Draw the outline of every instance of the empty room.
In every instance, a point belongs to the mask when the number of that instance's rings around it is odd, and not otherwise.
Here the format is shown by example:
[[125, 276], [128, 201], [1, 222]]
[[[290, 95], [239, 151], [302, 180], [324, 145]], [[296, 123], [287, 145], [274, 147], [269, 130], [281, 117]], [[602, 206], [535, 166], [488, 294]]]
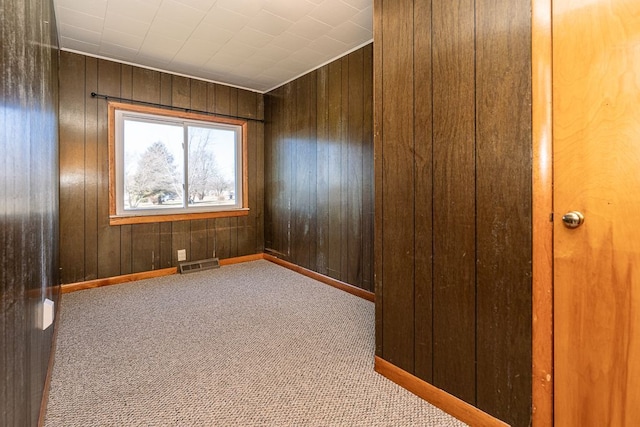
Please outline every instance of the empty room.
[[640, 232], [634, 221], [640, 214], [640, 2], [627, 0], [0, 0], [1, 139], [0, 226], [0, 426], [166, 425], [171, 426], [640, 426]]

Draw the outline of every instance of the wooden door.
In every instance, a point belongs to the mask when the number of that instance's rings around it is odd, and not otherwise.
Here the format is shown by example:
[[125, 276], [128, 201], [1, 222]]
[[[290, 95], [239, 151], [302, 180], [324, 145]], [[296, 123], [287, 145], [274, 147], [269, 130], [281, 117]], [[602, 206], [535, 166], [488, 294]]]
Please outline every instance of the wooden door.
[[[640, 0], [553, 0], [553, 71], [554, 161], [554, 379], [555, 426], [640, 426]], [[560, 219], [563, 213], [574, 210], [583, 212], [585, 223], [577, 229], [566, 228]]]

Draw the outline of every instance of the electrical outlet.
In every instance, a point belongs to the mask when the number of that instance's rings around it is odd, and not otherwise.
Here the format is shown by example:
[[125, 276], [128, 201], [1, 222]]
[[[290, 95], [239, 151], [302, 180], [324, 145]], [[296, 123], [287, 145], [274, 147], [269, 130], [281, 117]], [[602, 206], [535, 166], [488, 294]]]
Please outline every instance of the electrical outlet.
[[54, 316], [54, 302], [46, 298], [42, 305], [42, 330], [46, 330], [53, 322]]
[[181, 249], [177, 251], [177, 257], [178, 261], [185, 261], [186, 259], [186, 249]]

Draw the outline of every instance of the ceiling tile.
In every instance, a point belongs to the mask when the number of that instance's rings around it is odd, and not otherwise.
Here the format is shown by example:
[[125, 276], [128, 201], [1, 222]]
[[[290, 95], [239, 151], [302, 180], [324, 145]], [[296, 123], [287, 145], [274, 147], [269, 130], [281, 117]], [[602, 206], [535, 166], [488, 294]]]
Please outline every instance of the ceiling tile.
[[287, 31], [274, 39], [272, 42], [273, 45], [293, 52], [294, 50], [301, 49], [309, 45], [310, 41], [309, 39], [305, 39]]
[[109, 29], [105, 29], [102, 35], [102, 43], [116, 45], [132, 49], [136, 51], [140, 49], [144, 41], [144, 37], [132, 35], [114, 30]]
[[199, 63], [203, 60], [202, 65], [225, 45], [226, 41], [222, 42], [190, 38], [181, 48], [178, 53], [183, 60], [188, 58], [189, 56]]
[[225, 43], [233, 37], [234, 33], [231, 31], [216, 27], [210, 25], [202, 24], [191, 34], [191, 38], [196, 38], [202, 40], [210, 40], [215, 43]]
[[327, 34], [331, 31], [332, 27], [311, 17], [305, 16], [299, 20], [289, 28], [289, 32], [301, 37], [311, 40], [322, 36]]
[[178, 2], [199, 10], [205, 12], [209, 11], [213, 6], [217, 0], [175, 0]]
[[260, 10], [262, 10], [267, 0], [217, 0], [215, 7], [229, 10], [248, 17], [252, 17], [256, 15]]
[[60, 42], [66, 49], [74, 51], [83, 52], [88, 54], [97, 55], [99, 52], [100, 45], [93, 44], [63, 36], [64, 37], [60, 37]]
[[124, 61], [131, 62], [136, 61], [138, 50], [129, 48], [121, 45], [108, 43], [103, 42], [100, 46], [99, 55]]
[[371, 40], [373, 13], [372, 0], [53, 0], [56, 11], [61, 48], [128, 62], [148, 67], [261, 91], [276, 87], [345, 54], [353, 48]]
[[372, 6], [372, 1], [370, 0], [343, 0], [341, 1], [357, 9], [362, 10], [367, 8], [368, 7]]
[[162, 0], [155, 2], [150, 2], [142, 0], [109, 0], [107, 11], [113, 13], [129, 16], [141, 21], [151, 23], [156, 14]]
[[243, 15], [223, 9], [215, 8], [209, 12], [199, 25], [202, 26], [220, 28], [234, 32], [240, 30], [247, 24], [248, 18]]
[[328, 36], [334, 39], [342, 41], [346, 41], [363, 39], [366, 40], [372, 38], [372, 34], [371, 31], [358, 25], [349, 21], [347, 21], [339, 26], [334, 28], [329, 32]]
[[102, 33], [88, 30], [84, 28], [64, 24], [60, 26], [60, 31], [64, 33], [66, 37], [71, 38], [77, 40], [81, 40], [87, 43], [99, 45], [102, 37]]
[[187, 25], [175, 22], [168, 18], [160, 17], [156, 17], [151, 25], [149, 32], [149, 36], [153, 35], [154, 36], [158, 35], [178, 40], [182, 40], [183, 42], [194, 32], [194, 27]]
[[274, 39], [274, 36], [268, 35], [262, 32], [252, 29], [248, 27], [245, 27], [237, 33], [232, 39], [245, 44], [253, 47], [260, 48], [264, 47]]
[[158, 34], [148, 35], [143, 44], [140, 55], [142, 57], [147, 56], [156, 59], [171, 60], [180, 49], [184, 43], [183, 41], [175, 39]]
[[360, 12], [350, 19], [350, 21], [364, 28], [366, 28], [372, 31], [373, 25], [373, 6], [369, 6], [371, 7], [366, 8]]
[[323, 36], [315, 40], [309, 44], [308, 48], [323, 54], [330, 55], [334, 52], [339, 51], [344, 51], [348, 50], [349, 46], [342, 42], [327, 36]]
[[290, 28], [293, 23], [281, 17], [272, 14], [272, 13], [262, 10], [255, 15], [247, 24], [250, 27], [270, 35], [277, 36], [281, 34], [289, 28]]
[[77, 0], [60, 0], [56, 3], [59, 7], [70, 8], [78, 12], [94, 16], [103, 17], [105, 14], [107, 6], [107, 0], [100, 0], [84, 1], [80, 2]]
[[296, 21], [305, 16], [314, 9], [315, 5], [304, 0], [298, 0], [294, 1], [286, 0], [268, 0], [264, 6], [264, 10], [290, 21]]
[[140, 37], [144, 37], [150, 28], [150, 23], [144, 22], [125, 15], [123, 15], [108, 11], [104, 23], [104, 31], [111, 30], [129, 34]]
[[59, 7], [56, 11], [56, 17], [59, 31], [63, 37], [65, 34], [61, 32], [62, 25], [66, 25], [84, 28], [96, 31], [100, 31], [104, 24], [104, 19], [100, 17], [95, 16], [76, 11], [76, 10]]
[[[359, 12], [359, 10], [339, 1], [335, 1], [329, 2], [325, 1], [322, 5], [313, 10], [309, 15], [314, 18], [329, 25], [334, 26], [340, 25], [343, 22], [348, 20]], [[327, 3], [331, 3], [331, 7], [324, 7]]]
[[187, 6], [174, 0], [164, 0], [157, 12], [154, 22], [160, 18], [164, 18], [175, 24], [181, 24], [190, 27], [191, 31], [202, 21], [205, 15], [202, 11]]

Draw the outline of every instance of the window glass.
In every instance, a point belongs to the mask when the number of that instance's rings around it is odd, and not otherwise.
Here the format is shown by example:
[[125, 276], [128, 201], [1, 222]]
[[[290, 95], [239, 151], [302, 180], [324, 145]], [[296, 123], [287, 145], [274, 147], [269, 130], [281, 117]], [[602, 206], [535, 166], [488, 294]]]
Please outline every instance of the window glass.
[[233, 119], [219, 119], [200, 115], [172, 111], [154, 114], [159, 109], [126, 106], [118, 103], [121, 107], [110, 106], [110, 148], [114, 162], [110, 167], [110, 188], [116, 190], [109, 193], [115, 200], [110, 202], [111, 217], [144, 216], [217, 212], [227, 212], [235, 210], [246, 210], [244, 192], [247, 184], [243, 182], [246, 159], [242, 158], [244, 151], [246, 122]]

